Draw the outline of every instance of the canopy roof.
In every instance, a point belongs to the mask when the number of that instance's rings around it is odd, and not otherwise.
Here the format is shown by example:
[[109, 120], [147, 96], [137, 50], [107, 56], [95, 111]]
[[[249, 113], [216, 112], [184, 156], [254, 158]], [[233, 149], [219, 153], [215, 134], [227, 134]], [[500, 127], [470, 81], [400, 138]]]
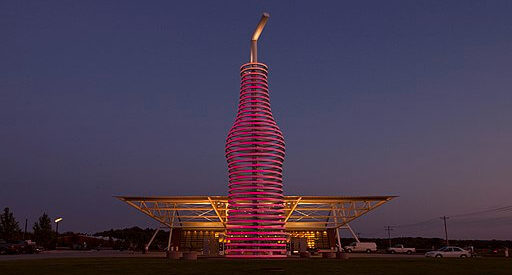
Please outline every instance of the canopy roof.
[[[225, 229], [227, 216], [228, 196], [153, 196], [149, 197], [135, 196], [114, 196], [142, 212], [167, 227], [199, 230], [200, 229], [221, 230]], [[284, 196], [286, 230], [322, 230], [341, 227], [396, 197], [395, 196]]]

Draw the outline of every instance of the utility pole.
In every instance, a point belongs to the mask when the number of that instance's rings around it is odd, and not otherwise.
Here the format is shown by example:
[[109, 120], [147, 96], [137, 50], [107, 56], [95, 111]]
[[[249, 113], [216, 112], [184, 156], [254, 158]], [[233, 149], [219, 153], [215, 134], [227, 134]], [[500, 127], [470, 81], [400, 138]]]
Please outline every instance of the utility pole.
[[27, 230], [27, 225], [28, 219], [26, 219], [25, 222], [25, 224], [23, 236], [23, 240], [26, 240]]
[[385, 231], [387, 231], [388, 237], [389, 247], [391, 247], [391, 231], [393, 230], [392, 226], [389, 226], [389, 225], [385, 227]]
[[449, 243], [447, 229], [447, 224], [446, 220], [450, 218], [446, 216], [441, 217], [439, 218], [442, 219], [444, 221], [444, 225], [445, 235], [446, 246], [449, 246]]

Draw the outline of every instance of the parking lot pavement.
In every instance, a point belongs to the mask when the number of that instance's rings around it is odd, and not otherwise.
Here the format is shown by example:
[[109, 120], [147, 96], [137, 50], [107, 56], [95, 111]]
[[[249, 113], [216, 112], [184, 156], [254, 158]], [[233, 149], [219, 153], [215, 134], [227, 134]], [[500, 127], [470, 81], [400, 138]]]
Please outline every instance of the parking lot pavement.
[[369, 253], [371, 254], [365, 253], [348, 253], [348, 257], [351, 258], [418, 258], [425, 257], [424, 254], [413, 254], [409, 255], [405, 254], [399, 254], [379, 253]]
[[[62, 250], [56, 250], [52, 251], [45, 251], [38, 254], [28, 254], [6, 255], [0, 255], [0, 261], [13, 260], [39, 259], [60, 258], [82, 258], [87, 257], [91, 258], [96, 257], [161, 257], [161, 258], [165, 257], [165, 252], [151, 252], [144, 254], [140, 252], [123, 251], [113, 250], [99, 250], [101, 251], [93, 250], [84, 251]], [[389, 254], [373, 253], [369, 254], [365, 253], [348, 253], [349, 258], [420, 258], [425, 256], [422, 254], [409, 255], [405, 254]]]
[[90, 257], [88, 258], [97, 257], [164, 257], [166, 252], [152, 252], [144, 254], [140, 252], [123, 251], [113, 250], [99, 250], [101, 251], [93, 250], [82, 251], [62, 250], [55, 250], [53, 251], [46, 251], [36, 254], [28, 254], [6, 255], [0, 255], [0, 261], [13, 260], [37, 259], [60, 258], [77, 258]]

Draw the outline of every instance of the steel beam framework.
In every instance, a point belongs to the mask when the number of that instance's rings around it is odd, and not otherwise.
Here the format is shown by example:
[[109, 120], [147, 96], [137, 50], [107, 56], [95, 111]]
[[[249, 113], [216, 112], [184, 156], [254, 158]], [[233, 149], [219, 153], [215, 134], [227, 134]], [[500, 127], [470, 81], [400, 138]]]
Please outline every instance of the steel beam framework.
[[[226, 221], [230, 219], [227, 214], [228, 206], [228, 196], [187, 196], [183, 197], [173, 196], [145, 197], [115, 196], [120, 200], [135, 208], [168, 228], [199, 229], [217, 230], [221, 231], [226, 229]], [[312, 230], [339, 229], [356, 219], [393, 199], [396, 196], [378, 196], [356, 197], [332, 196], [284, 196], [285, 226], [286, 230]]]

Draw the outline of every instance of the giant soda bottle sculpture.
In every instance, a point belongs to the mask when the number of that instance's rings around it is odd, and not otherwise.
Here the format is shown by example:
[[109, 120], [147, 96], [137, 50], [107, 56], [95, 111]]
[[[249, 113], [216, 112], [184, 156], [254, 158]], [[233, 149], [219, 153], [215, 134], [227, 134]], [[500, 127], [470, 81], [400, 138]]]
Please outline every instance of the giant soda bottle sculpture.
[[267, 258], [286, 257], [286, 235], [284, 225], [284, 208], [282, 182], [282, 166], [285, 155], [285, 145], [283, 135], [273, 117], [271, 110], [267, 77], [268, 71], [268, 66], [257, 61], [257, 41], [270, 15], [264, 13], [252, 37], [251, 44], [251, 57], [250, 62], [241, 66], [241, 82], [238, 112], [234, 124], [230, 130], [226, 142], [226, 155], [229, 173], [229, 185], [228, 206], [226, 256], [236, 258]]

